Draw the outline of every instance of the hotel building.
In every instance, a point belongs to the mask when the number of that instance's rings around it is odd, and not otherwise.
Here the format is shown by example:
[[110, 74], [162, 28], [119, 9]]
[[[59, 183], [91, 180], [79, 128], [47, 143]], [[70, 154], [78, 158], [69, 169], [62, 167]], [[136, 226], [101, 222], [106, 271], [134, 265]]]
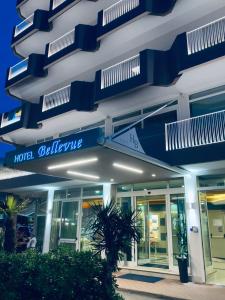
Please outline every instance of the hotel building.
[[38, 239], [38, 246], [44, 253], [65, 242], [78, 250], [90, 249], [90, 238], [88, 234], [88, 225], [92, 215], [90, 206], [93, 201], [102, 206], [112, 198], [124, 209], [135, 209], [139, 211], [138, 224], [142, 233], [141, 241], [136, 244], [121, 264], [124, 268], [161, 273], [177, 276], [178, 272], [176, 257], [178, 249], [177, 240], [177, 224], [181, 219], [185, 223], [189, 256], [189, 272], [192, 282], [225, 284], [225, 16], [225, 2], [220, 0], [59, 0], [17, 0], [17, 9], [22, 19], [21, 23], [15, 26], [12, 39], [12, 48], [21, 61], [14, 66], [9, 66], [6, 82], [6, 90], [11, 96], [21, 100], [21, 106], [12, 111], [1, 113], [0, 136], [4, 142], [14, 145], [15, 151], [8, 152], [1, 168], [0, 191], [34, 199], [35, 206], [25, 212], [27, 216], [33, 216], [35, 233]]

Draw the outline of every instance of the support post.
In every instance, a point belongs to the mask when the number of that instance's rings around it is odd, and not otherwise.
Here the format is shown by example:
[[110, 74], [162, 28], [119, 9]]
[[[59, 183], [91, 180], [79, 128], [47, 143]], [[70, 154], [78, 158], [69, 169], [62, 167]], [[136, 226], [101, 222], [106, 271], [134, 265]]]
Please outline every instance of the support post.
[[192, 275], [192, 281], [196, 283], [205, 283], [205, 276], [204, 257], [203, 250], [201, 229], [200, 214], [198, 197], [197, 188], [197, 179], [195, 175], [191, 174], [184, 177], [185, 189], [185, 201], [187, 221], [187, 227], [189, 255], [191, 269]]
[[54, 195], [54, 191], [53, 189], [49, 189], [48, 191], [47, 202], [46, 219], [45, 226], [44, 238], [43, 247], [43, 253], [47, 253], [49, 250], [50, 243], [51, 227], [52, 215], [53, 205]]

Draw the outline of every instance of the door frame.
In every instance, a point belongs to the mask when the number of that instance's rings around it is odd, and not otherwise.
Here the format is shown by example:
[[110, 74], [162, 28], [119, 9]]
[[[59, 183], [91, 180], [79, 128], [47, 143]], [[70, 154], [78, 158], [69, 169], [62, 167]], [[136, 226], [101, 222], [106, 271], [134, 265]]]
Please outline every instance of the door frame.
[[184, 194], [185, 198], [185, 191], [184, 187], [178, 188], [169, 188], [169, 187], [162, 189], [156, 189], [145, 191], [133, 191], [133, 190], [126, 192], [116, 192], [116, 198], [131, 197], [131, 204], [132, 210], [136, 210], [136, 198], [140, 196], [160, 196], [165, 195], [166, 215], [167, 233], [168, 265], [168, 269], [157, 268], [151, 267], [143, 267], [138, 265], [137, 252], [137, 243], [134, 244], [132, 248], [132, 261], [127, 261], [123, 263], [119, 263], [121, 267], [133, 267], [145, 270], [156, 270], [159, 272], [171, 272], [175, 274], [179, 273], [178, 266], [173, 265], [173, 248], [171, 220], [171, 216], [170, 195], [177, 194]]

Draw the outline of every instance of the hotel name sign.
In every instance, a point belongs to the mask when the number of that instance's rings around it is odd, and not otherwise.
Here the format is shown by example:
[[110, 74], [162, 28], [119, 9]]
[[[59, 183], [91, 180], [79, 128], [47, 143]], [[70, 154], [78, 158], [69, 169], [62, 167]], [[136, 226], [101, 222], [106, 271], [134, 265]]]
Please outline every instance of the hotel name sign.
[[51, 157], [57, 155], [73, 152], [97, 145], [98, 138], [100, 137], [101, 131], [98, 127], [98, 129], [94, 129], [86, 131], [82, 133], [75, 134], [43, 143], [35, 145], [19, 150], [13, 151], [8, 153], [6, 157], [5, 164], [9, 166], [12, 165], [23, 163], [39, 159]]

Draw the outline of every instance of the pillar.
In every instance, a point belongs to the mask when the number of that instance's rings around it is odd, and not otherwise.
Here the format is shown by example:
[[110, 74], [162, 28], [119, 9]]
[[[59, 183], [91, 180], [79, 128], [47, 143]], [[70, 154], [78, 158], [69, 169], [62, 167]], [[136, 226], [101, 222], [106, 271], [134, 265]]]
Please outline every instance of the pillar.
[[44, 236], [43, 249], [43, 253], [47, 253], [49, 251], [50, 239], [51, 229], [52, 213], [53, 207], [54, 193], [54, 189], [50, 189], [48, 190], [47, 203], [46, 217], [45, 228]]
[[204, 283], [205, 281], [204, 259], [203, 252], [202, 236], [201, 232], [200, 211], [198, 198], [197, 187], [197, 179], [195, 175], [190, 174], [184, 177], [185, 189], [185, 201], [187, 221], [187, 225], [189, 256], [192, 275], [192, 281], [198, 283]]

